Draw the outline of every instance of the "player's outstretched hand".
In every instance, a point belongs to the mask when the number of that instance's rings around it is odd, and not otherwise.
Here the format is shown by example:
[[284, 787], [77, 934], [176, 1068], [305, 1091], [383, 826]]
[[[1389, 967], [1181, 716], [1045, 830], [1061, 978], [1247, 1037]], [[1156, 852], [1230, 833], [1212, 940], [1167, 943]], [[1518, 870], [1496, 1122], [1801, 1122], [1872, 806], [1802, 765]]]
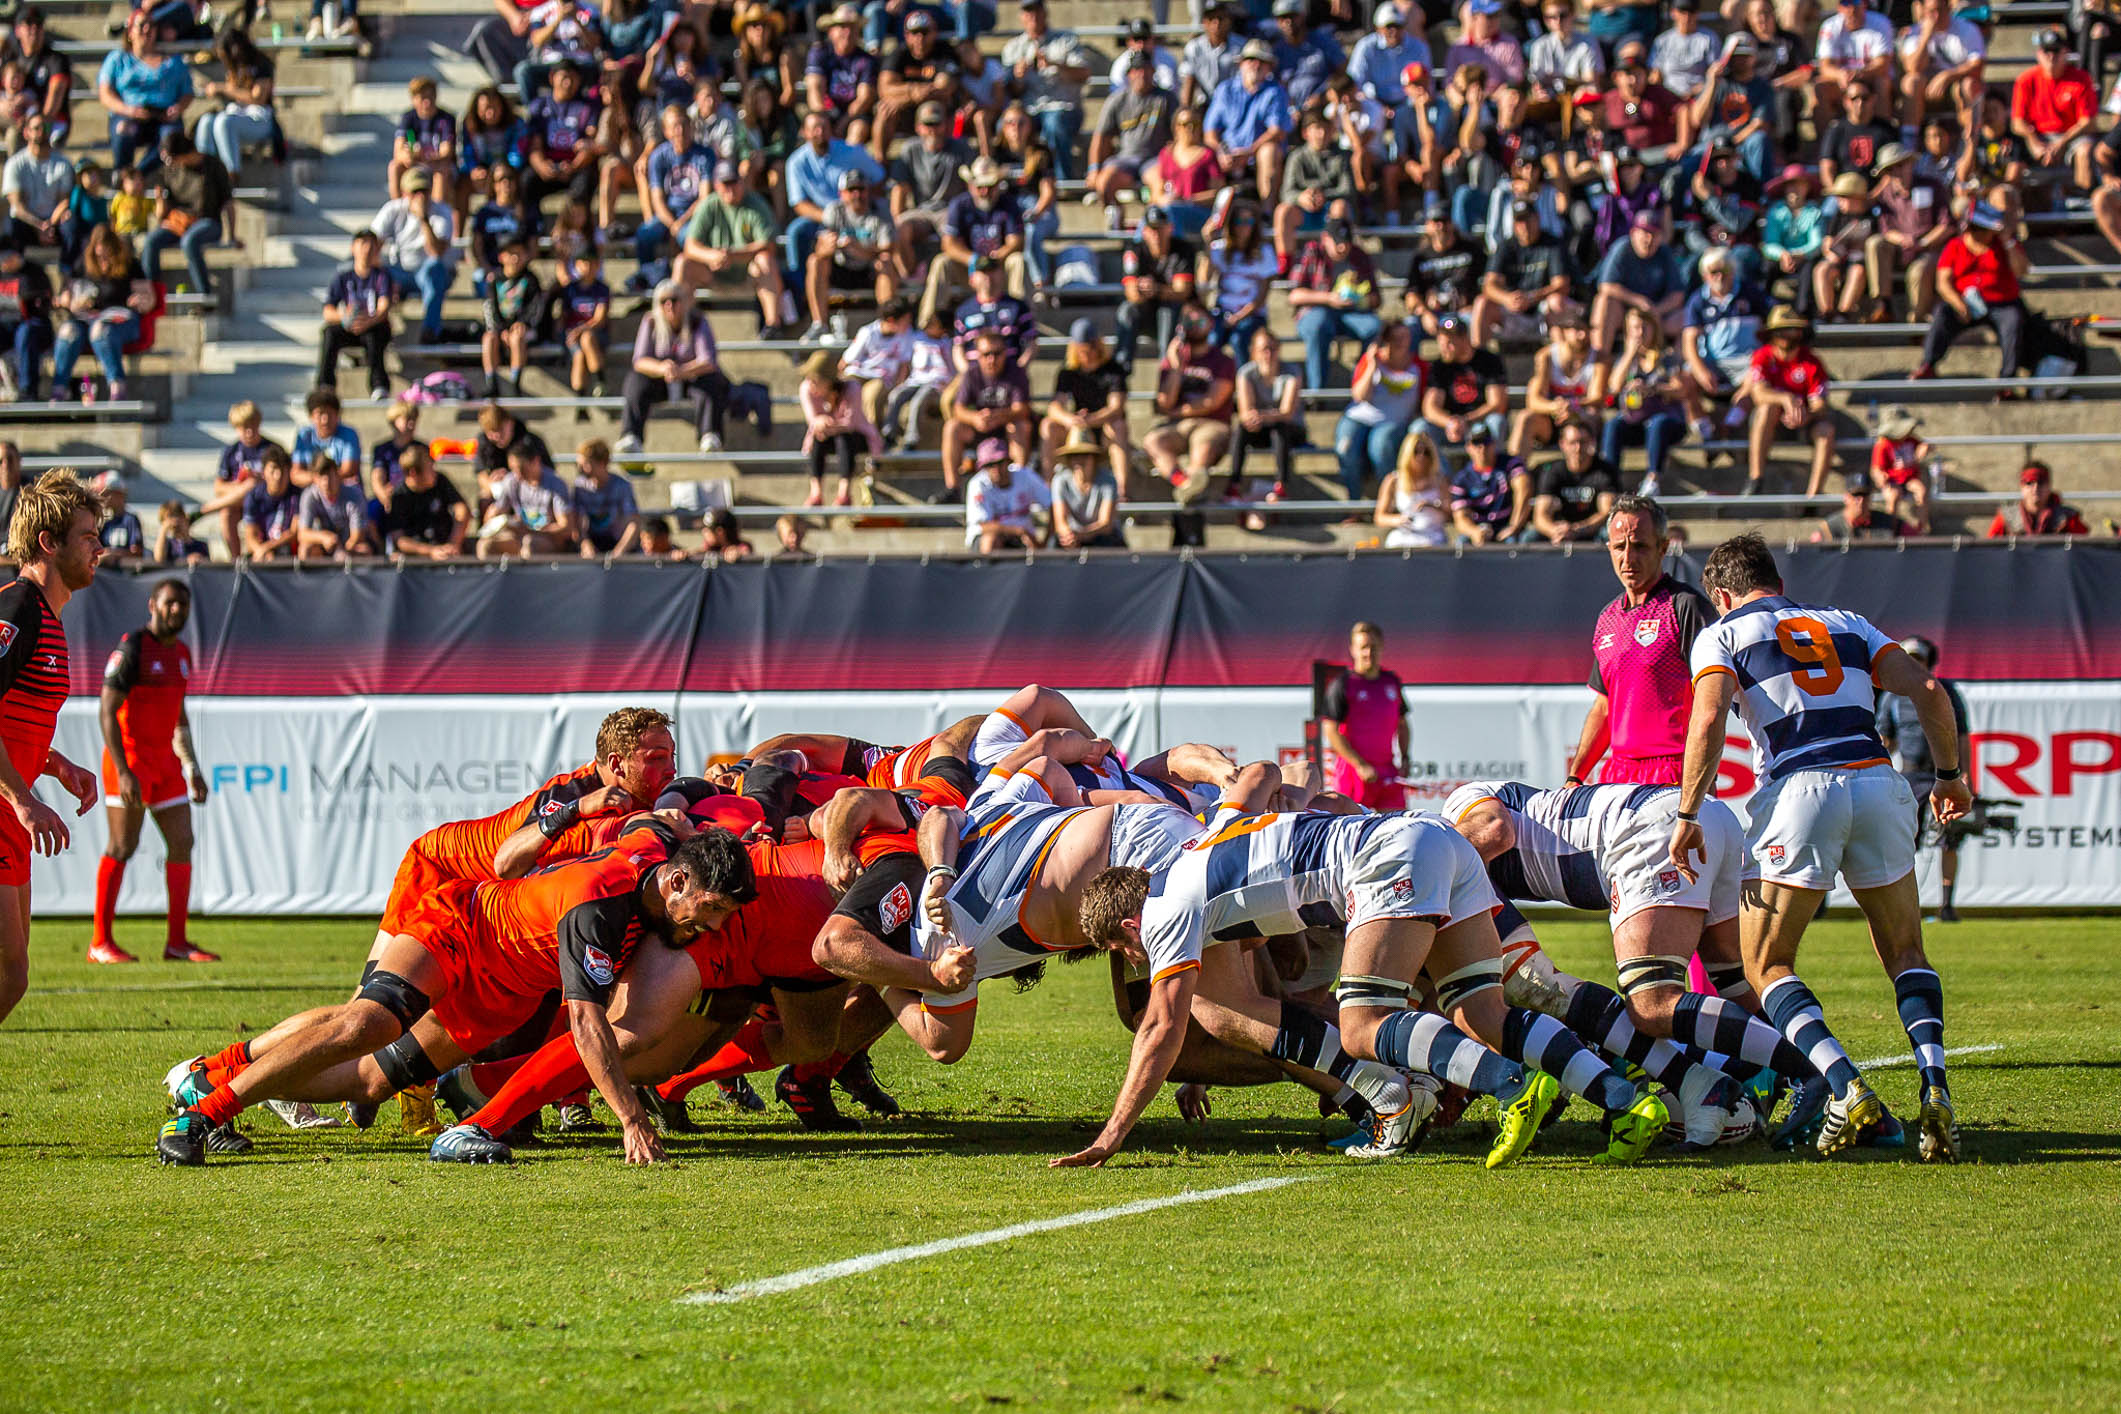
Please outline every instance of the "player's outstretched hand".
[[1101, 1167], [1116, 1150], [1101, 1143], [1096, 1143], [1074, 1154], [1049, 1160], [1049, 1167], [1059, 1168], [1072, 1167]]
[[1698, 821], [1675, 820], [1668, 851], [1671, 862], [1690, 884], [1697, 880], [1697, 871], [1693, 862], [1697, 857], [1705, 859], [1704, 836]]
[[945, 993], [954, 993], [972, 984], [976, 970], [976, 953], [972, 948], [953, 943], [929, 965], [939, 991]]
[[14, 811], [18, 821], [31, 837], [34, 852], [49, 857], [66, 848], [70, 840], [68, 828], [57, 812], [36, 797], [30, 797], [15, 804]]
[[1205, 1122], [1213, 1112], [1208, 1086], [1197, 1083], [1189, 1083], [1179, 1087], [1175, 1097], [1176, 1103], [1183, 1118], [1196, 1124]]
[[1967, 814], [1971, 809], [1972, 797], [1970, 788], [1963, 776], [1954, 780], [1936, 782], [1931, 793], [1932, 808], [1940, 825], [1948, 825]]
[[625, 1162], [629, 1165], [645, 1165], [663, 1162], [666, 1157], [657, 1135], [652, 1127], [646, 1124], [625, 1124], [623, 1131]]

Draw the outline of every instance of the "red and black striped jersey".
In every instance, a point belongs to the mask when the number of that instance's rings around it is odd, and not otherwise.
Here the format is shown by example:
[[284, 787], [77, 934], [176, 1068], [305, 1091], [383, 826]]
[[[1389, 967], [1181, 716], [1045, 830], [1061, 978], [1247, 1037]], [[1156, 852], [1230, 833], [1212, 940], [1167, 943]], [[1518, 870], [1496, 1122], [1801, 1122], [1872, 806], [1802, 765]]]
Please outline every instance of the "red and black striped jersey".
[[20, 578], [0, 589], [0, 740], [19, 774], [28, 782], [42, 775], [60, 708], [68, 695], [70, 663], [64, 631], [40, 586]]
[[184, 707], [192, 659], [187, 645], [180, 640], [165, 643], [144, 627], [125, 634], [106, 662], [104, 688], [125, 694], [115, 713], [127, 759], [137, 761], [144, 755], [165, 757], [172, 753], [175, 732]]

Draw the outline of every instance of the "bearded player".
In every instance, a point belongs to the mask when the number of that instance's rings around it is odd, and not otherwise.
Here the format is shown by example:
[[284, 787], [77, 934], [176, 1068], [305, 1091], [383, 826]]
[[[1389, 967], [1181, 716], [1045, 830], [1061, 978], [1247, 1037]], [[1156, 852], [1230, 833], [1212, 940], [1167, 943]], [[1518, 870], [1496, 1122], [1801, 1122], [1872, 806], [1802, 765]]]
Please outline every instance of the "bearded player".
[[95, 776], [50, 747], [60, 708], [68, 694], [70, 658], [59, 616], [72, 595], [91, 584], [102, 549], [99, 533], [101, 505], [69, 472], [52, 472], [21, 488], [8, 532], [8, 550], [19, 566], [17, 577], [0, 592], [0, 793], [8, 809], [0, 812], [0, 1022], [26, 993], [31, 905], [30, 868], [32, 854], [54, 855], [69, 844], [69, 830], [61, 815], [36, 797], [31, 786], [41, 775], [53, 775], [78, 803], [77, 816], [93, 807], [98, 789]]
[[194, 838], [192, 806], [206, 801], [208, 789], [194, 749], [185, 703], [192, 657], [181, 637], [191, 612], [192, 593], [185, 581], [168, 578], [150, 592], [148, 626], [126, 633], [106, 664], [99, 712], [104, 743], [103, 772], [108, 839], [98, 867], [90, 963], [125, 963], [137, 960], [117, 945], [112, 934], [116, 904], [126, 867], [137, 848], [144, 816], [152, 815], [164, 842], [167, 915], [164, 961], [215, 962], [220, 958], [188, 942], [187, 931]]

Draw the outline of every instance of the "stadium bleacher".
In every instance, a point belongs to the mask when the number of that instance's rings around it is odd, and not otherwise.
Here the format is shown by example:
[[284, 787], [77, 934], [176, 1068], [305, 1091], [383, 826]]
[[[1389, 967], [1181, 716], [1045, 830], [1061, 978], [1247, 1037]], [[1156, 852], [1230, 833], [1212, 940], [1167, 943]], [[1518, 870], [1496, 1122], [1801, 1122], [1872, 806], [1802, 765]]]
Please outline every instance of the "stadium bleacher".
[[[452, 113], [489, 79], [465, 50], [465, 36], [491, 9], [472, 0], [372, 0], [361, 9], [373, 46], [253, 33], [278, 64], [278, 114], [292, 149], [284, 167], [254, 158], [236, 175], [238, 247], [215, 250], [216, 298], [173, 292], [152, 349], [137, 356], [126, 402], [0, 405], [0, 427], [32, 460], [115, 466], [129, 476], [135, 506], [175, 497], [197, 504], [211, 492], [232, 402], [252, 398], [267, 410], [267, 433], [286, 441], [310, 387], [323, 290], [381, 204], [393, 124], [411, 77], [433, 75]], [[2052, 314], [2086, 321], [2087, 373], [2072, 380], [2026, 380], [2031, 399], [1997, 404], [1993, 342], [1981, 331], [1960, 340], [1936, 381], [1910, 383], [1922, 326], [1899, 322], [1819, 326], [1817, 344], [1835, 378], [1832, 400], [1842, 466], [1859, 468], [1882, 405], [1908, 403], [1951, 468], [1935, 533], [1979, 535], [2030, 455], [2055, 464], [2058, 487], [2098, 528], [2121, 489], [2111, 412], [2121, 373], [2106, 327], [2121, 331], [2120, 265], [2080, 198], [2031, 218], [2029, 300]], [[646, 512], [670, 506], [674, 486], [700, 481], [758, 531], [805, 500], [801, 422], [792, 409], [797, 367], [813, 348], [758, 338], [754, 300], [724, 287], [702, 296], [730, 379], [766, 384], [783, 412], [768, 440], [734, 421], [723, 452], [697, 451], [689, 422], [668, 408], [651, 420], [643, 452], [620, 459]], [[1237, 509], [1211, 500], [1208, 548], [1357, 548], [1377, 541], [1364, 506], [1348, 504], [1335, 471], [1331, 436], [1348, 391], [1344, 385], [1307, 394], [1308, 447], [1298, 453], [1299, 478], [1263, 533], [1241, 529]], [[934, 452], [878, 458], [867, 506], [809, 508], [822, 526], [808, 543], [824, 553], [937, 553], [960, 549], [962, 508], [927, 505], [942, 484]], [[1837, 500], [1783, 494], [1733, 499], [1743, 477], [1744, 445], [1691, 439], [1677, 448], [1662, 490], [1677, 522], [1698, 540], [1752, 524], [1789, 538], [1805, 538]], [[1075, 183], [1064, 185], [1053, 251], [1080, 245], [1095, 254], [1103, 282], [1055, 289], [1032, 375], [1035, 406], [1044, 405], [1071, 320], [1086, 314], [1107, 330], [1118, 298], [1118, 238]], [[577, 439], [617, 440], [620, 400], [574, 398], [552, 348], [540, 348], [513, 409], [551, 443], [564, 475]], [[108, 158], [91, 68], [110, 47], [114, 6], [63, 0], [44, 7], [77, 66], [71, 156]], [[1136, 8], [1097, 0], [1052, 0], [1052, 27], [1074, 29], [1094, 53], [1090, 117], [1107, 89], [1103, 75]], [[2028, 63], [2036, 26], [2054, 22], [2054, 5], [1996, 5], [1990, 54], [1992, 90]], [[477, 346], [452, 340], [423, 347], [402, 333], [392, 348], [394, 384], [451, 366], [478, 382]], [[1136, 549], [1167, 545], [1168, 489], [1141, 473], [1125, 508]], [[1388, 312], [1419, 227], [1394, 222], [1362, 228], [1385, 280]], [[605, 277], [614, 290], [614, 357], [630, 348], [636, 300], [619, 292], [633, 265], [627, 241], [607, 247]], [[388, 434], [384, 405], [357, 402], [360, 373], [342, 367], [348, 422], [368, 445]], [[469, 438], [477, 403], [428, 411], [422, 435]], [[1134, 442], [1148, 429], [1155, 369], [1145, 357], [1132, 381]], [[1803, 490], [1802, 445], [1783, 441], [1774, 452], [1781, 491]], [[453, 326], [478, 318], [468, 271], [460, 271], [445, 312]], [[1280, 287], [1267, 305], [1271, 327], [1287, 335], [1295, 321]], [[1506, 349], [1513, 390], [1530, 369], [1530, 349]], [[1174, 14], [1159, 41], [1176, 51], [1190, 31]], [[1623, 464], [1628, 487], [1640, 476], [1641, 452]], [[468, 467], [441, 462], [469, 494]], [[637, 220], [630, 192], [621, 202], [622, 221]], [[996, 53], [1008, 36], [1005, 30], [982, 39]]]

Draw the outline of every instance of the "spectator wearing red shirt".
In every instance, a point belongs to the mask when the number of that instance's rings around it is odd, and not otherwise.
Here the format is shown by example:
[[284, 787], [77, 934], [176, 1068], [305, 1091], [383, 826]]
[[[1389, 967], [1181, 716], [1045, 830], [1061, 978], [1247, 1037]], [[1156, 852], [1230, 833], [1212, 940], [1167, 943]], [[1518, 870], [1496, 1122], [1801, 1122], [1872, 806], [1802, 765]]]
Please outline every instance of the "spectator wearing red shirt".
[[2098, 110], [2097, 88], [2090, 74], [2073, 62], [2066, 33], [2053, 27], [2044, 30], [2036, 42], [2036, 65], [2020, 74], [2012, 87], [2011, 129], [2027, 145], [2036, 180], [2051, 182], [2067, 174], [2082, 191], [2094, 187], [2091, 132]]
[[[2051, 357], [2068, 362], [2071, 371], [2081, 370], [2083, 354], [2022, 299], [2020, 280], [2030, 262], [2003, 212], [1979, 202], [1968, 212], [1966, 229], [1946, 244], [1938, 260], [1938, 301], [1925, 336], [1921, 362], [1910, 376], [1918, 380], [1936, 377], [1936, 367], [1957, 337], [1970, 328], [1985, 322], [1995, 329], [1999, 346], [1999, 378], [2011, 378]], [[2001, 402], [2018, 395], [2007, 388], [1996, 395]]]
[[1769, 451], [1780, 429], [1791, 430], [1812, 441], [1812, 466], [1806, 495], [1818, 495], [1834, 455], [1834, 429], [1825, 404], [1831, 378], [1810, 346], [1812, 324], [1790, 305], [1773, 308], [1762, 327], [1766, 343], [1755, 351], [1748, 371], [1733, 396], [1733, 405], [1749, 404], [1752, 410], [1747, 484], [1741, 495], [1761, 494]]
[[1988, 539], [2032, 535], [2087, 535], [2089, 530], [2077, 509], [2063, 502], [2052, 488], [2052, 472], [2044, 462], [2031, 461], [2021, 470], [2019, 499], [1999, 509], [1987, 530]]
[[1611, 74], [1612, 86], [1602, 98], [1602, 118], [1609, 145], [1624, 144], [1642, 154], [1653, 167], [1682, 154], [1691, 141], [1691, 114], [1687, 103], [1648, 76], [1647, 48], [1640, 39], [1631, 38], [1618, 45]]

